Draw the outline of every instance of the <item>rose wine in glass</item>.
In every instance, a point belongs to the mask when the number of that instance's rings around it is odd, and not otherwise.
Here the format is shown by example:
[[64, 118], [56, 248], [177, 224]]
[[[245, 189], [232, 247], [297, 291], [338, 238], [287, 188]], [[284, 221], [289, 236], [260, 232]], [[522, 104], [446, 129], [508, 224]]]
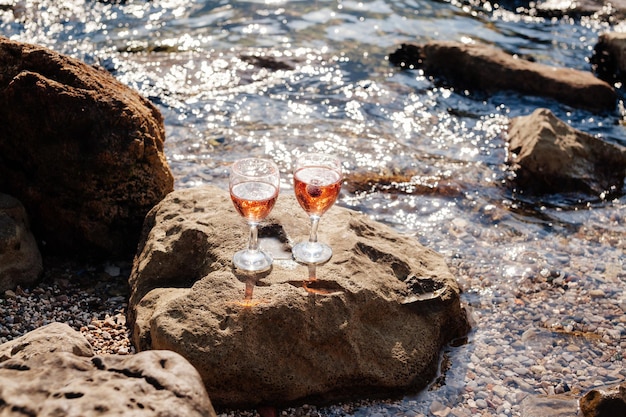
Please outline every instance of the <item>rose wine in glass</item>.
[[313, 153], [308, 153], [297, 158], [294, 168], [294, 190], [296, 198], [300, 205], [309, 216], [311, 220], [311, 227], [309, 240], [295, 245], [292, 250], [293, 258], [299, 262], [309, 264], [319, 264], [328, 261], [332, 255], [332, 248], [326, 244], [317, 241], [317, 230], [321, 216], [335, 203], [340, 192], [342, 179], [341, 164], [338, 158], [330, 155]]
[[236, 268], [246, 271], [257, 272], [262, 272], [270, 269], [272, 264], [272, 256], [259, 249], [258, 236], [258, 224], [269, 215], [278, 197], [280, 180], [278, 166], [268, 159], [248, 158], [236, 161], [232, 166], [229, 180], [230, 196], [236, 210], [247, 222], [250, 229], [248, 247], [236, 253], [233, 258], [233, 263]]

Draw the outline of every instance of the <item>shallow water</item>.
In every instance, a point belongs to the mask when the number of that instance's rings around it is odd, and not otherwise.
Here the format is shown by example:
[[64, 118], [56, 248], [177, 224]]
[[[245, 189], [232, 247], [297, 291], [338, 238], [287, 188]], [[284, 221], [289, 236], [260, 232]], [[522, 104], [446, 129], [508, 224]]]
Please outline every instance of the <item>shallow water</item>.
[[[449, 349], [450, 366], [443, 386], [399, 400], [360, 407], [332, 407], [319, 412], [325, 415], [520, 415], [526, 395], [581, 391], [624, 378], [626, 283], [626, 198], [585, 200], [581, 195], [559, 195], [536, 199], [515, 193], [503, 183], [506, 176], [504, 135], [509, 119], [545, 106], [574, 127], [625, 146], [626, 136], [620, 113], [598, 115], [566, 107], [554, 101], [504, 92], [487, 97], [437, 86], [417, 71], [398, 71], [385, 58], [402, 43], [418, 43], [433, 39], [489, 43], [512, 53], [533, 56], [538, 62], [586, 70], [599, 32], [616, 29], [594, 19], [543, 19], [515, 13], [495, 6], [428, 0], [321, 1], [129, 1], [121, 5], [77, 0], [58, 2], [48, 0], [0, 1], [0, 34], [19, 40], [39, 44], [106, 68], [122, 81], [151, 99], [164, 114], [167, 134], [166, 153], [179, 189], [209, 183], [227, 188], [227, 165], [243, 156], [271, 156], [283, 170], [283, 192], [291, 192], [289, 173], [296, 153], [315, 150], [339, 154], [348, 173], [413, 174], [412, 183], [355, 193], [343, 190], [339, 204], [363, 211], [443, 254], [463, 287], [463, 300], [475, 324], [468, 344]], [[277, 64], [273, 69], [264, 67], [261, 62]], [[494, 385], [507, 388], [492, 394]]]

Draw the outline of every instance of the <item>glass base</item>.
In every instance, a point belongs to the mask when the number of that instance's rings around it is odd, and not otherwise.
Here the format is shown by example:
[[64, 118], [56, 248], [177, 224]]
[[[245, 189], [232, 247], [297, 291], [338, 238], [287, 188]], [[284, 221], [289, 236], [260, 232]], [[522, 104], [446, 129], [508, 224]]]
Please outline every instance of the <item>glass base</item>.
[[258, 272], [266, 271], [270, 269], [272, 265], [272, 257], [268, 254], [259, 250], [254, 251], [254, 250], [245, 249], [238, 252], [233, 256], [233, 264], [236, 268], [247, 271]]
[[308, 264], [320, 264], [328, 261], [332, 256], [332, 251], [331, 247], [325, 244], [316, 242], [316, 243], [307, 241], [296, 244], [292, 249], [292, 255], [297, 262]]

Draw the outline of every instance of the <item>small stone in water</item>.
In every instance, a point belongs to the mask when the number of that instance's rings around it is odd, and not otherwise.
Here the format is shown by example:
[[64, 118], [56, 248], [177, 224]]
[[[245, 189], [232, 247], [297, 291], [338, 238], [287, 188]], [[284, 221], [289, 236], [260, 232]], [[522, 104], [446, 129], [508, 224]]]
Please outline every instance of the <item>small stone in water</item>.
[[120, 274], [120, 267], [119, 267], [115, 265], [106, 265], [104, 269], [107, 274], [112, 277], [118, 277]]

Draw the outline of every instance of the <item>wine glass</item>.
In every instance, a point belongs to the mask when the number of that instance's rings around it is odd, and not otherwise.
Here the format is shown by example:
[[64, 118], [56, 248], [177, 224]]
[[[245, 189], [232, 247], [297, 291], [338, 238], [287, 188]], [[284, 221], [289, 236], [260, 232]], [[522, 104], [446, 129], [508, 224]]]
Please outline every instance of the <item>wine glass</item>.
[[311, 221], [311, 226], [309, 240], [295, 245], [292, 250], [293, 257], [296, 261], [307, 264], [319, 264], [328, 261], [332, 255], [332, 248], [326, 244], [317, 241], [317, 230], [321, 216], [334, 204], [340, 191], [342, 179], [341, 166], [339, 159], [333, 156], [319, 153], [306, 153], [297, 158], [294, 168], [294, 189], [296, 198], [300, 205], [309, 216]]
[[269, 270], [272, 265], [272, 256], [259, 249], [258, 236], [258, 224], [268, 216], [274, 206], [279, 193], [280, 174], [277, 165], [270, 160], [257, 158], [247, 158], [236, 161], [231, 168], [229, 182], [230, 196], [236, 210], [248, 223], [250, 230], [248, 247], [234, 254], [233, 263], [235, 267], [245, 271], [258, 272]]

